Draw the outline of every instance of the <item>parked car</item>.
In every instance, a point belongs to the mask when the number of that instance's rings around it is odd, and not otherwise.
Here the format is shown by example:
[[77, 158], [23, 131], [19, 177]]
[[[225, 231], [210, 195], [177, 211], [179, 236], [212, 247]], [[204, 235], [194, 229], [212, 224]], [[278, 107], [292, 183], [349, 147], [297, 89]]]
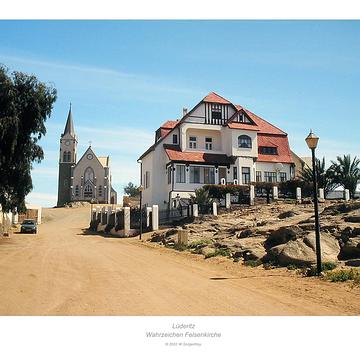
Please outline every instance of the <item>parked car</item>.
[[29, 219], [24, 219], [21, 225], [21, 233], [37, 233], [37, 224], [35, 220]]

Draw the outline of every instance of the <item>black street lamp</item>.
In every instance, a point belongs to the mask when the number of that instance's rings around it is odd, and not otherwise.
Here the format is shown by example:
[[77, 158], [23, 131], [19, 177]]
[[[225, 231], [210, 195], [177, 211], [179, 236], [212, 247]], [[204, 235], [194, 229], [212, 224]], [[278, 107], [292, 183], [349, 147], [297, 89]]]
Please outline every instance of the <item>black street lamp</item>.
[[312, 153], [313, 183], [314, 201], [315, 223], [316, 247], [317, 269], [317, 274], [320, 275], [322, 270], [321, 259], [320, 233], [319, 213], [318, 208], [318, 191], [317, 176], [316, 161], [315, 154], [315, 150], [317, 146], [319, 138], [310, 130], [309, 134], [305, 140], [308, 146]]

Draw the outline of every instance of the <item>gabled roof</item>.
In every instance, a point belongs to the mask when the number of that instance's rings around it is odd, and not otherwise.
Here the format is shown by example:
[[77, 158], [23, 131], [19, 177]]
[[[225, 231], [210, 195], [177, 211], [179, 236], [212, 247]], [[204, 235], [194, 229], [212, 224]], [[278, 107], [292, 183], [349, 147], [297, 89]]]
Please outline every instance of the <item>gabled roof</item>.
[[294, 162], [292, 156], [289, 145], [287, 136], [275, 135], [267, 135], [258, 133], [258, 147], [265, 146], [272, 146], [277, 148], [278, 154], [274, 155], [270, 154], [264, 154], [258, 153], [258, 160], [256, 161], [263, 162], [273, 162], [290, 163], [290, 164]]
[[75, 136], [74, 126], [73, 121], [71, 105], [70, 103], [70, 107], [66, 123], [63, 135], [68, 134], [72, 135], [70, 136]]
[[109, 165], [109, 156], [101, 156], [103, 157], [98, 157], [99, 162], [100, 162], [103, 167], [108, 167]]
[[91, 153], [94, 157], [94, 159], [96, 159], [102, 167], [108, 167], [109, 165], [109, 156], [105, 157], [98, 157], [95, 153], [90, 145], [84, 153], [80, 159], [75, 166], [76, 167], [82, 161], [86, 154]]
[[285, 132], [273, 125], [268, 122], [250, 111], [246, 109], [244, 109], [245, 113], [255, 122], [260, 129], [260, 133], [266, 134], [283, 135], [287, 135]]
[[215, 103], [226, 104], [232, 104], [231, 102], [224, 98], [214, 92], [210, 92], [207, 96], [204, 97], [202, 101], [207, 102]]
[[[144, 157], [149, 153], [154, 150], [157, 145], [175, 128], [182, 124], [187, 116], [198, 107], [201, 103], [205, 102], [212, 103], [227, 104], [234, 108], [236, 112], [231, 118], [224, 126], [228, 126], [229, 128], [234, 129], [250, 130], [258, 132], [258, 134], [280, 135], [286, 138], [287, 134], [283, 131], [250, 111], [244, 108], [240, 105], [235, 105], [226, 99], [222, 97], [214, 92], [211, 92], [206, 96], [189, 112], [185, 115], [181, 119], [177, 121], [171, 120], [165, 122], [160, 128], [160, 139], [155, 143], [148, 148], [139, 158], [140, 160]], [[241, 110], [245, 113], [254, 124], [241, 123], [232, 121], [235, 117]]]
[[201, 152], [185, 152], [181, 151], [180, 146], [176, 145], [164, 144], [165, 151], [170, 161], [179, 162], [199, 163], [210, 164], [230, 165], [234, 162], [232, 158], [224, 154], [217, 154]]

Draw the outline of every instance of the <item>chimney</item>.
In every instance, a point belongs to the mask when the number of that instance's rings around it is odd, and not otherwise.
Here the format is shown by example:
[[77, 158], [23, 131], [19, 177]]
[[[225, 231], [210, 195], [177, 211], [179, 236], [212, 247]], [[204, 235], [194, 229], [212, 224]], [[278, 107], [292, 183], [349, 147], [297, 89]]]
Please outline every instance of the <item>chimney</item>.
[[187, 108], [183, 108], [183, 116], [184, 116], [188, 113], [188, 109]]

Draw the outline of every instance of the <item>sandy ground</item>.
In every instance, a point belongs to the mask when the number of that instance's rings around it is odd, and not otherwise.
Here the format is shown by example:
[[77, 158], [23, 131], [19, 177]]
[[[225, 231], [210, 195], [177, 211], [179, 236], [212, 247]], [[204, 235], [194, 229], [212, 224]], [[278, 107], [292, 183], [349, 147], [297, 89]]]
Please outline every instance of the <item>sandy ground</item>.
[[82, 229], [88, 227], [89, 207], [74, 209], [49, 209], [44, 211], [46, 222], [40, 226], [38, 235], [15, 234], [10, 238], [0, 240], [0, 315], [356, 315], [360, 314], [359, 288], [352, 288], [347, 284], [330, 283], [314, 278], [303, 278], [285, 269], [266, 270], [249, 268], [221, 257], [204, 260], [202, 256], [179, 252], [136, 239], [119, 239], [94, 235], [85, 235]]

